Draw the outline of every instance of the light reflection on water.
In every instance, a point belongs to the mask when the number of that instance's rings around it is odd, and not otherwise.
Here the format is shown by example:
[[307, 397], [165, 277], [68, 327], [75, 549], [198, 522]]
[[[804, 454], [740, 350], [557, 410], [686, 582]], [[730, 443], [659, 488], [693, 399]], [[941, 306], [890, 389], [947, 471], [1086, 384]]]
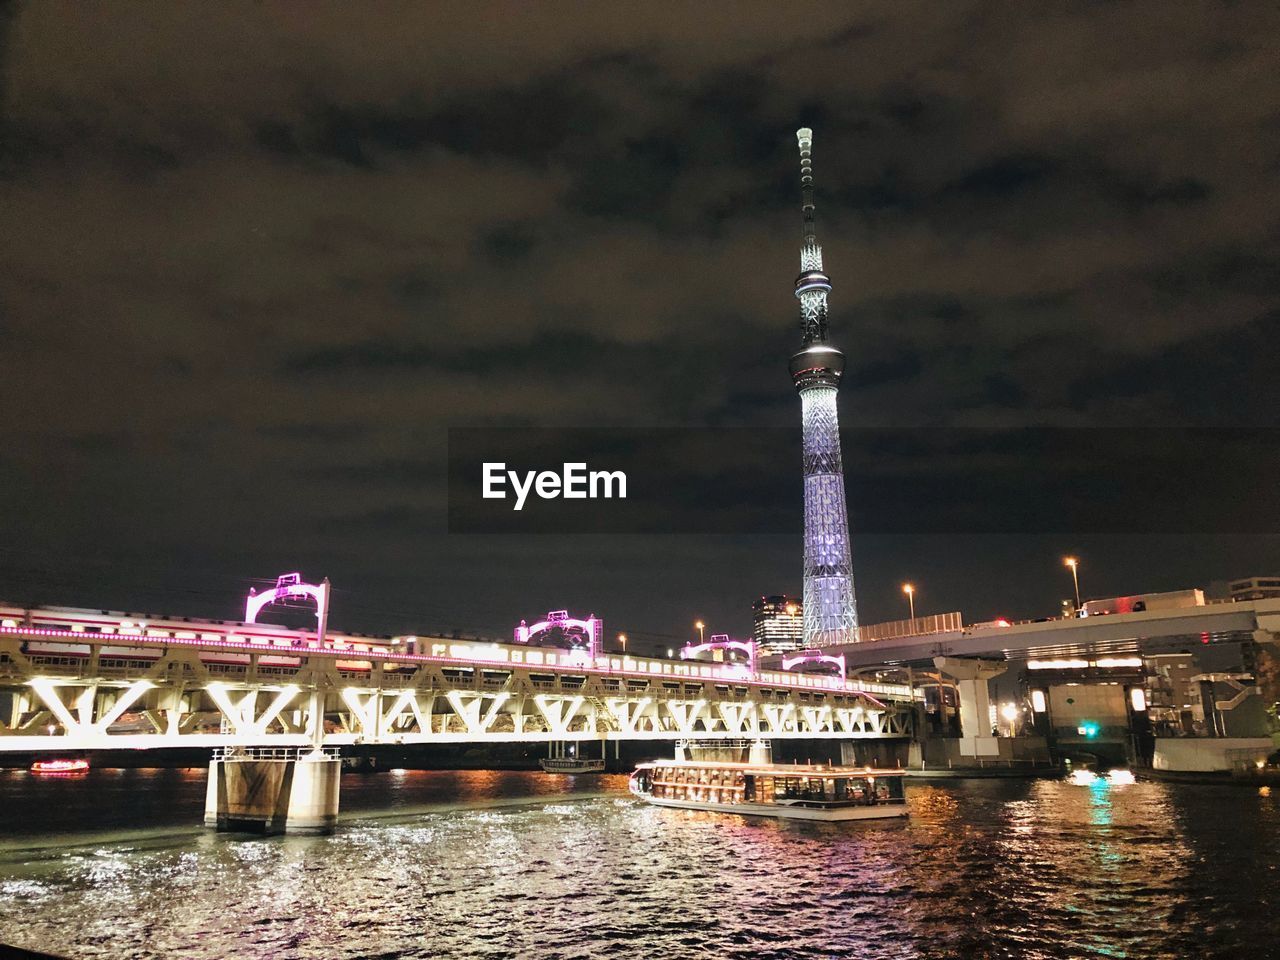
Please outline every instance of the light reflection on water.
[[[793, 823], [658, 809], [630, 800], [622, 777], [572, 778], [520, 773], [407, 773], [343, 778], [344, 822], [334, 837], [260, 839], [200, 832], [164, 819], [155, 829], [109, 817], [110, 829], [132, 828], [125, 840], [85, 834], [50, 842], [36, 807], [26, 807], [26, 829], [0, 850], [0, 940], [81, 957], [281, 958], [410, 957], [859, 957], [1266, 957], [1275, 949], [1268, 924], [1280, 895], [1280, 801], [1253, 790], [1189, 785], [980, 781], [909, 785], [910, 820], [837, 825]], [[156, 775], [138, 813], [163, 804], [184, 808], [187, 780]], [[103, 794], [89, 783], [69, 791], [63, 804], [86, 814]], [[6, 811], [21, 809], [24, 792], [0, 777]], [[377, 804], [397, 815], [370, 817]]]

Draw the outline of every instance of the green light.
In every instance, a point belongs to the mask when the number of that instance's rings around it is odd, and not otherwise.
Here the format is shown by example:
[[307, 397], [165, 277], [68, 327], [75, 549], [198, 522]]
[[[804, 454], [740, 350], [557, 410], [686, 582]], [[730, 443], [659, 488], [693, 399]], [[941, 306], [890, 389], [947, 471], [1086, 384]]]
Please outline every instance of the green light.
[[1100, 732], [1101, 728], [1100, 724], [1094, 721], [1084, 721], [1078, 727], [1078, 733], [1088, 739], [1093, 739], [1097, 737]]

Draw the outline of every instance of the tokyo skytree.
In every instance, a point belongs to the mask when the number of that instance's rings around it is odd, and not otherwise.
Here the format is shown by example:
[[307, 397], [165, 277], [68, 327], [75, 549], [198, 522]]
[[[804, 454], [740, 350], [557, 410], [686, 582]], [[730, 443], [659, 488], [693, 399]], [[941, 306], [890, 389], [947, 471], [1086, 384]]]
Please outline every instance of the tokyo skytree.
[[844, 368], [844, 354], [828, 342], [827, 296], [831, 288], [830, 278], [823, 272], [822, 251], [815, 238], [815, 214], [811, 158], [812, 130], [806, 127], [797, 131], [800, 152], [804, 234], [801, 256], [801, 272], [795, 283], [795, 294], [800, 302], [803, 348], [790, 359], [790, 371], [802, 404], [804, 495], [804, 560], [803, 607], [805, 644], [810, 648], [857, 641], [857, 621], [837, 411], [837, 390]]

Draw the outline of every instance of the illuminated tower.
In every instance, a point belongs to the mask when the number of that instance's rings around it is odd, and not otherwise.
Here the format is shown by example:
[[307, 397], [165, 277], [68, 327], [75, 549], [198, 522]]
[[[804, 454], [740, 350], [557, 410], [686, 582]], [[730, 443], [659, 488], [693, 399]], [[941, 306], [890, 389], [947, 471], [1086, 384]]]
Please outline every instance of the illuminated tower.
[[857, 622], [837, 412], [837, 392], [844, 366], [844, 354], [828, 342], [827, 295], [832, 285], [823, 270], [822, 253], [815, 237], [812, 166], [811, 161], [812, 131], [806, 127], [797, 131], [800, 151], [804, 230], [800, 274], [795, 285], [795, 296], [800, 300], [803, 348], [790, 359], [790, 371], [802, 404], [804, 487], [805, 502], [803, 607], [805, 644], [810, 647], [857, 641]]

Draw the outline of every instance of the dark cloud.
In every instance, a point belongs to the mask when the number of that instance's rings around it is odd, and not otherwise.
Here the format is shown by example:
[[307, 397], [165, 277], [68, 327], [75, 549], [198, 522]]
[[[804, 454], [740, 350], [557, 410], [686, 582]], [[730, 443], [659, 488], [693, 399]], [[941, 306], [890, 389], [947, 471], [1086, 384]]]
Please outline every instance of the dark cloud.
[[[700, 545], [684, 542], [484, 544], [440, 536], [446, 429], [461, 424], [795, 425], [797, 402], [784, 368], [799, 329], [790, 285], [799, 266], [794, 127], [815, 127], [820, 236], [833, 280], [832, 331], [850, 358], [841, 414], [851, 426], [944, 426], [1266, 424], [1280, 415], [1274, 382], [1280, 224], [1275, 211], [1280, 99], [1270, 44], [1280, 17], [1271, 4], [945, 5], [879, 0], [863, 4], [740, 4], [733, 15], [699, 4], [630, 8], [541, 5], [535, 15], [462, 2], [363, 10], [316, 3], [302, 19], [273, 4], [140, 6], [0, 5], [0, 200], [11, 228], [0, 242], [0, 448], [17, 506], [0, 512], [0, 541], [33, 545], [1, 569], [20, 585], [64, 563], [55, 602], [178, 591], [195, 570], [234, 593], [238, 576], [313, 564], [374, 598], [479, 625], [568, 596], [669, 626], [697, 605], [740, 630], [749, 595], [799, 588], [795, 541]], [[943, 583], [949, 554], [867, 539], [854, 544], [870, 617], [894, 613], [893, 578], [904, 564]], [[1024, 608], [1060, 599], [1014, 577]], [[1016, 550], [993, 549], [991, 564], [1026, 565]], [[952, 577], [954, 604], [972, 606]], [[107, 565], [86, 558], [87, 536]]]
[[366, 462], [334, 463], [317, 466], [309, 466], [300, 472], [303, 477], [313, 480], [320, 476], [357, 485], [373, 484], [424, 488], [441, 480], [444, 475], [443, 465], [438, 460], [412, 459], [397, 459]]
[[1058, 164], [1050, 157], [1032, 154], [1020, 154], [996, 158], [967, 173], [954, 183], [942, 189], [942, 196], [953, 195], [987, 200], [1009, 198], [1019, 193], [1043, 184], [1058, 170]]
[[1271, 297], [1280, 296], [1280, 258], [1274, 256], [1278, 243], [1268, 244], [1273, 256], [1263, 255], [1261, 246], [1250, 249], [1234, 246], [1223, 249], [1200, 249], [1194, 254], [1169, 263], [1151, 273], [1149, 281], [1159, 294], [1173, 303], [1192, 299], [1203, 301], [1231, 293]]
[[905, 380], [911, 380], [919, 376], [923, 368], [920, 357], [914, 353], [904, 352], [886, 359], [867, 362], [850, 371], [849, 385], [857, 390], [865, 390], [886, 383]]
[[1211, 332], [1168, 346], [1152, 356], [1103, 365], [1103, 369], [1075, 381], [1069, 390], [1073, 403], [1086, 412], [1116, 405], [1117, 400], [1142, 403], [1147, 418], [1167, 417], [1171, 411], [1188, 411], [1187, 421], [1245, 426], [1266, 426], [1280, 422], [1280, 383], [1270, 374], [1280, 363], [1280, 310], [1270, 311], [1237, 328]]
[[351, 441], [365, 436], [369, 431], [369, 425], [360, 422], [336, 423], [304, 421], [296, 422], [263, 424], [256, 428], [259, 434], [268, 438], [292, 441], [326, 443], [338, 443]]
[[399, 370], [415, 370], [434, 365], [442, 365], [443, 359], [430, 350], [393, 340], [367, 340], [359, 342], [308, 350], [285, 360], [284, 369], [298, 373], [314, 373], [319, 372], [344, 373], [365, 371], [380, 372]]
[[348, 534], [352, 531], [379, 534], [394, 534], [399, 537], [410, 535], [432, 536], [441, 533], [442, 510], [426, 510], [408, 505], [395, 505], [370, 511], [337, 517], [329, 525], [336, 535]]
[[622, 143], [619, 150], [595, 157], [578, 172], [575, 182], [566, 199], [569, 209], [588, 216], [625, 219], [648, 219], [655, 208], [666, 204], [678, 178], [681, 155], [680, 144], [675, 139], [646, 138]]
[[982, 392], [979, 398], [981, 405], [991, 405], [1009, 408], [1020, 408], [1027, 402], [1028, 394], [1013, 377], [1004, 373], [999, 372], [989, 374], [982, 379]]
[[510, 266], [529, 257], [532, 253], [538, 241], [536, 231], [532, 224], [513, 222], [496, 224], [481, 233], [479, 251], [500, 267]]

